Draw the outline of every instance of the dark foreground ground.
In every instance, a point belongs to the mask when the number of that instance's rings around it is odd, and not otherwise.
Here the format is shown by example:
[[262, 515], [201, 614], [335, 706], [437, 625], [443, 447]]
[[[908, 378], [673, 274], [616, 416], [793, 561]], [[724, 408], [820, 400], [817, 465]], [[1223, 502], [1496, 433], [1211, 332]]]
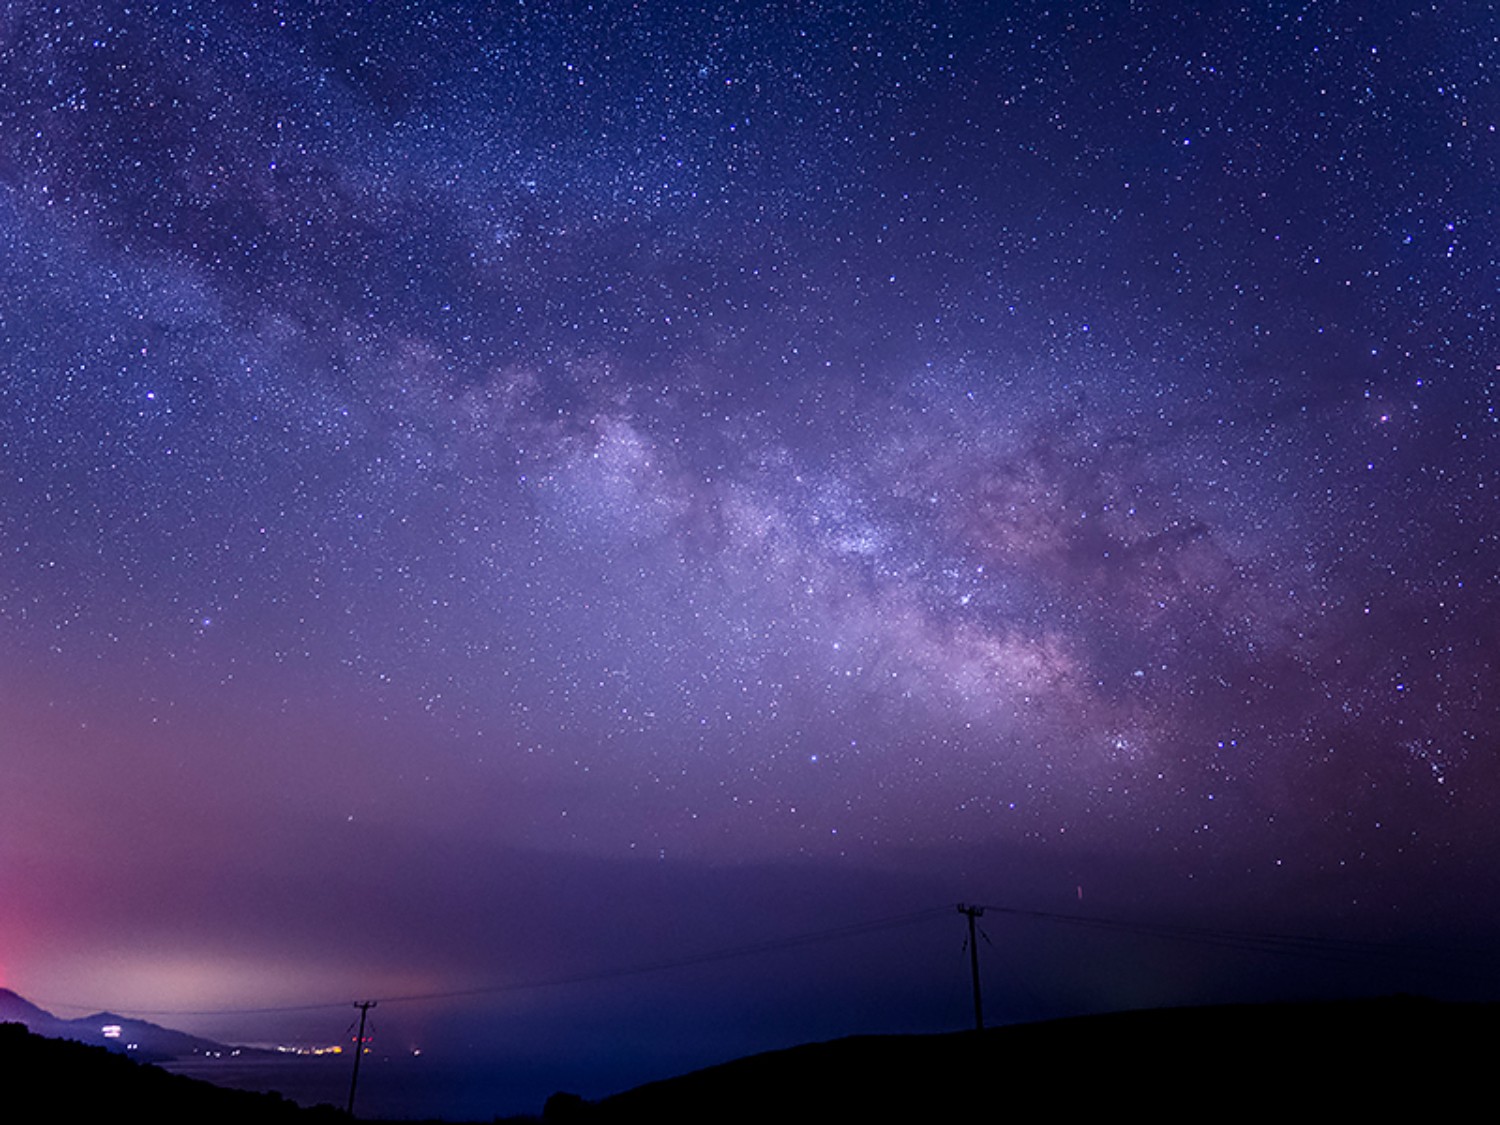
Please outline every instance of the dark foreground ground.
[[[634, 1089], [590, 1104], [561, 1093], [548, 1102], [546, 1120], [598, 1122], [789, 1122], [1014, 1120], [1016, 1114], [1130, 1112], [1170, 1120], [1329, 1115], [1331, 1119], [1363, 1113], [1449, 1119], [1494, 1114], [1491, 1063], [1500, 1044], [1500, 1005], [1454, 1004], [1402, 997], [1349, 1002], [1234, 1006], [1121, 1013], [945, 1035], [855, 1037], [759, 1055]], [[31, 1036], [20, 1025], [0, 1024], [0, 1111], [7, 1121], [128, 1120], [145, 1122], [324, 1123], [349, 1120], [329, 1106], [304, 1110], [274, 1095], [226, 1090], [159, 1070], [98, 1048]]]
[[1155, 1120], [1278, 1118], [1339, 1120], [1361, 1113], [1439, 1120], [1494, 1113], [1493, 1061], [1500, 1043], [1500, 1005], [1447, 1004], [1409, 997], [1348, 1002], [1233, 1006], [1120, 1013], [938, 1036], [857, 1037], [756, 1056], [621, 1093], [594, 1105], [551, 1103], [555, 1115], [567, 1108], [581, 1120], [599, 1122], [786, 1121], [1012, 1121], [1044, 1114], [1143, 1114]]
[[147, 1125], [164, 1122], [212, 1122], [227, 1125], [314, 1125], [350, 1120], [342, 1113], [327, 1107], [304, 1109], [278, 1095], [225, 1089], [169, 1073], [99, 1046], [37, 1036], [18, 1023], [0, 1023], [0, 1122], [129, 1122]]

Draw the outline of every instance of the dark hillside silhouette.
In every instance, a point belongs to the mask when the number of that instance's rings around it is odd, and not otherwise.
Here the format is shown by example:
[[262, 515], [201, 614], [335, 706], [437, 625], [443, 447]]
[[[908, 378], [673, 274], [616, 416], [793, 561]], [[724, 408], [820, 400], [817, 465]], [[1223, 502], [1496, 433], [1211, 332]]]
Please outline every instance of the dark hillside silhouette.
[[[718, 1122], [953, 1121], [1134, 1111], [1156, 1119], [1275, 1117], [1345, 1120], [1362, 1115], [1430, 1120], [1466, 1119], [1492, 1113], [1491, 1066], [1500, 1025], [1500, 1004], [1461, 1004], [1397, 997], [1377, 1000], [1233, 1006], [1129, 1012], [938, 1035], [852, 1037], [748, 1057], [590, 1102], [562, 1093], [547, 1101], [546, 1121], [657, 1123]], [[146, 1122], [331, 1123], [350, 1120], [334, 1107], [300, 1108], [279, 1095], [224, 1089], [148, 1066], [99, 1047], [38, 1037], [19, 1024], [0, 1022], [0, 1074], [4, 1074], [7, 1106], [23, 1110], [16, 1120], [137, 1120]]]
[[215, 1123], [219, 1125], [310, 1125], [349, 1121], [345, 1114], [328, 1106], [304, 1109], [274, 1093], [255, 1093], [227, 1089], [167, 1072], [97, 1046], [37, 1036], [17, 1022], [0, 1024], [0, 1072], [4, 1077], [8, 1121], [126, 1121], [148, 1123]]
[[1148, 1113], [1152, 1119], [1266, 1113], [1305, 1119], [1344, 1119], [1361, 1112], [1439, 1120], [1492, 1112], [1492, 1070], [1500, 1005], [1470, 1005], [1398, 997], [1375, 1000], [1176, 1009], [1119, 1013], [942, 1035], [855, 1037], [758, 1055], [624, 1092], [593, 1105], [557, 1099], [549, 1118], [603, 1122], [938, 1120], [981, 1120], [1045, 1113]]

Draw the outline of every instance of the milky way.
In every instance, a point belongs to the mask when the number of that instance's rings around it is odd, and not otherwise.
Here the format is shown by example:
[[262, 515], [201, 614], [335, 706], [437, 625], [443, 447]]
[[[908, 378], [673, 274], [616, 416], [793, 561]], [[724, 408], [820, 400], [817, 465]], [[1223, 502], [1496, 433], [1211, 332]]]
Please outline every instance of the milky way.
[[[1488, 4], [1031, 5], [348, 5], [308, 3], [7, 5], [0, 15], [0, 621], [6, 754], [0, 966], [58, 996], [153, 1001], [77, 967], [110, 949], [183, 1004], [238, 1002], [225, 941], [267, 962], [338, 940], [338, 917], [292, 923], [318, 898], [376, 886], [385, 912], [359, 982], [423, 956], [449, 968], [421, 983], [486, 980], [455, 936], [401, 923], [403, 896], [432, 893], [421, 849], [459, 847], [476, 873], [526, 863], [804, 864], [826, 872], [898, 870], [945, 902], [953, 857], [1025, 848], [1075, 901], [1086, 854], [1141, 855], [1141, 868], [1318, 900], [1335, 913], [1476, 912], [1460, 891], [1495, 852], [1500, 454], [1496, 407], [1496, 27]], [[337, 856], [315, 880], [263, 875], [316, 852]], [[694, 894], [666, 878], [651, 894], [688, 923]]]

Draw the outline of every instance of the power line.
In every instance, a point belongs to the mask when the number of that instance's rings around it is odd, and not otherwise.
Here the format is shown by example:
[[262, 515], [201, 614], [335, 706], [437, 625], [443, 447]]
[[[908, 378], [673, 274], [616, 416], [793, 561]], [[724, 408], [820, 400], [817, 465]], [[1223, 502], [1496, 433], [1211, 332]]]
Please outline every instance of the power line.
[[847, 925], [825, 930], [664, 961], [532, 982], [522, 982], [435, 993], [408, 995], [389, 998], [386, 1003], [447, 999], [622, 978], [729, 960], [897, 928], [947, 915], [948, 907], [938, 907], [898, 916]]
[[[377, 998], [379, 1003], [388, 1004], [463, 998], [616, 979], [730, 960], [898, 928], [948, 915], [950, 907], [944, 906], [812, 932], [666, 960], [547, 979], [480, 986], [463, 989]], [[212, 1016], [278, 1014], [325, 1010], [346, 1007], [348, 1000], [297, 1005], [245, 1008], [196, 1009], [128, 1009], [137, 1016]], [[87, 1008], [88, 1006], [41, 1000], [53, 1007]]]
[[352, 1005], [360, 1011], [359, 1028], [354, 1041], [354, 1057], [353, 1070], [346, 1112], [351, 1119], [354, 1115], [355, 1099], [361, 1059], [366, 1050], [367, 1039], [365, 1035], [366, 1023], [369, 1010], [377, 1005], [376, 1001], [369, 1000], [357, 1002]]
[[976, 933], [976, 918], [983, 915], [986, 909], [982, 906], [965, 905], [961, 903], [956, 907], [959, 913], [967, 916], [968, 928], [968, 937], [967, 941], [970, 960], [975, 1025], [976, 1031], [983, 1031], [984, 1025]]
[[[1488, 958], [1486, 951], [1395, 944], [1363, 940], [1174, 925], [1033, 910], [989, 904], [959, 905], [960, 913], [975, 912], [970, 921], [984, 911], [1028, 919], [1230, 949], [1334, 961], [1353, 962], [1418, 954]], [[612, 980], [715, 963], [905, 927], [951, 915], [949, 905], [666, 960], [536, 980], [492, 984], [460, 989], [377, 998], [379, 1003], [389, 1004], [458, 999]], [[348, 999], [310, 1004], [206, 1009], [128, 1009], [137, 1016], [217, 1016], [283, 1014], [345, 1008]], [[57, 1001], [40, 1000], [51, 1007], [88, 1010], [88, 1006]], [[1445, 969], [1457, 968], [1449, 959], [1442, 964]], [[976, 1023], [983, 1019], [979, 1013], [976, 988]]]
[[[1093, 929], [1098, 929], [1215, 947], [1347, 963], [1383, 959], [1409, 958], [1413, 955], [1441, 955], [1445, 958], [1471, 957], [1488, 963], [1492, 954], [1478, 949], [1448, 948], [1309, 935], [1246, 931], [1140, 922], [991, 905], [984, 908], [996, 913]], [[1451, 961], [1444, 961], [1443, 968], [1452, 968]]]

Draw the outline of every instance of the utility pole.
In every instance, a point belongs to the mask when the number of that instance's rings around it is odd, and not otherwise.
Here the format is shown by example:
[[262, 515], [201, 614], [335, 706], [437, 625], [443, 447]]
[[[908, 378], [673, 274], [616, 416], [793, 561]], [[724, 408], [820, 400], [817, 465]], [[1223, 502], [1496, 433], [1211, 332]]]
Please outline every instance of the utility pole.
[[355, 1056], [347, 1109], [348, 1114], [352, 1119], [354, 1112], [355, 1096], [361, 1058], [364, 1051], [366, 1021], [368, 1010], [376, 1006], [378, 1002], [372, 1001], [356, 1002], [352, 1005], [360, 1010], [359, 1028], [355, 1041]]
[[968, 934], [974, 1007], [975, 1029], [981, 1032], [984, 1028], [976, 937], [976, 918], [983, 915], [984, 907], [958, 904], [958, 912], [967, 916], [968, 924]]

